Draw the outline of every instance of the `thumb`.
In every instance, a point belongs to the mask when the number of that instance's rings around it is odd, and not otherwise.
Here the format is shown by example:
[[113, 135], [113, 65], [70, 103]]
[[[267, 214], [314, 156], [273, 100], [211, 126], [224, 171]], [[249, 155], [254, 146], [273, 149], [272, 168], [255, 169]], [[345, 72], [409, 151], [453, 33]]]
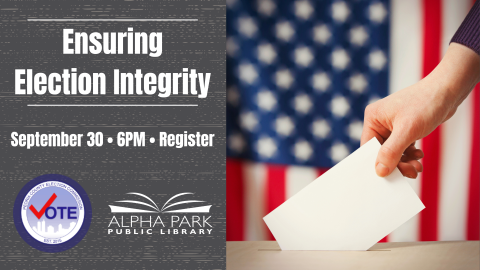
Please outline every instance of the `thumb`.
[[410, 144], [415, 141], [415, 140], [408, 130], [397, 127], [398, 128], [394, 128], [391, 134], [381, 147], [377, 157], [375, 167], [377, 175], [383, 177], [388, 176], [394, 169], [398, 164], [403, 154], [403, 153]]

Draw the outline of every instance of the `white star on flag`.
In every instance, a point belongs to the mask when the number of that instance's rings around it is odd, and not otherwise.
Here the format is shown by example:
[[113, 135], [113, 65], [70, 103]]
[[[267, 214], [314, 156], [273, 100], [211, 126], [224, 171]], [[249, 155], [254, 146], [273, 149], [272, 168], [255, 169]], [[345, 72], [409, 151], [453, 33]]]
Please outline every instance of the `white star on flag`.
[[272, 16], [276, 9], [276, 6], [274, 2], [270, 0], [258, 0], [257, 5], [257, 9], [259, 13], [267, 17], [268, 17]]
[[282, 89], [289, 89], [291, 86], [294, 80], [291, 72], [287, 69], [280, 69], [282, 70], [278, 70], [275, 75], [275, 81], [277, 86]]
[[226, 4], [229, 9], [231, 9], [236, 5], [237, 1], [238, 0], [226, 0]]
[[302, 161], [306, 161], [310, 159], [313, 153], [313, 151], [312, 147], [310, 143], [304, 140], [300, 140], [296, 142], [294, 146], [293, 153], [297, 160]]
[[368, 104], [368, 105], [373, 103], [381, 99], [382, 98], [380, 98], [377, 96], [373, 96], [369, 99]]
[[312, 85], [314, 89], [319, 91], [320, 92], [324, 92], [330, 87], [331, 83], [331, 82], [330, 78], [328, 74], [324, 72], [316, 72], [312, 78]]
[[258, 124], [258, 119], [255, 113], [251, 112], [243, 112], [240, 116], [240, 123], [243, 129], [252, 132], [257, 128]]
[[246, 144], [244, 140], [242, 135], [238, 133], [236, 133], [229, 136], [228, 145], [231, 150], [237, 153], [239, 153], [243, 152], [244, 148], [245, 148]]
[[348, 54], [345, 49], [339, 48], [338, 48], [333, 51], [331, 56], [332, 66], [338, 70], [343, 70], [348, 66], [350, 62], [350, 58]]
[[380, 50], [374, 50], [369, 54], [368, 59], [368, 64], [371, 69], [375, 71], [379, 71], [383, 69], [385, 66], [387, 62], [387, 59], [384, 53]]
[[273, 92], [266, 89], [262, 89], [257, 95], [257, 104], [259, 108], [263, 110], [268, 112], [272, 111], [275, 107], [277, 103], [277, 100]]
[[330, 30], [327, 25], [323, 24], [322, 24], [314, 27], [313, 32], [313, 38], [315, 42], [322, 44], [327, 44], [330, 39], [332, 34], [331, 34]]
[[250, 17], [240, 17], [238, 21], [238, 31], [246, 37], [249, 38], [253, 38], [256, 34], [258, 30], [258, 27], [254, 20]]
[[310, 2], [306, 0], [300, 0], [295, 2], [295, 15], [299, 18], [303, 20], [307, 20], [311, 17], [314, 10]]
[[236, 41], [235, 38], [231, 37], [228, 37], [226, 43], [226, 49], [227, 53], [230, 57], [234, 57], [236, 54], [238, 50], [238, 46]]
[[258, 74], [256, 69], [252, 64], [248, 63], [244, 63], [239, 66], [239, 78], [244, 82], [248, 84], [253, 84], [257, 79], [258, 78]]
[[356, 73], [351, 76], [348, 81], [348, 86], [351, 91], [360, 94], [364, 92], [368, 85], [367, 78], [366, 80], [365, 76], [359, 73]]
[[312, 132], [313, 135], [318, 139], [325, 139], [330, 134], [331, 130], [330, 124], [324, 119], [316, 119], [312, 124], [311, 128]]
[[263, 43], [259, 45], [257, 49], [258, 59], [265, 64], [267, 64], [268, 65], [273, 63], [277, 56], [277, 54], [274, 47], [271, 44], [267, 43]]
[[350, 105], [347, 99], [343, 96], [337, 96], [333, 98], [331, 102], [331, 110], [333, 115], [339, 118], [346, 116], [350, 109]]
[[356, 141], [360, 141], [363, 129], [363, 122], [358, 120], [355, 120], [350, 123], [348, 127], [348, 134], [351, 139]]
[[238, 106], [240, 97], [238, 90], [235, 86], [230, 86], [227, 90], [227, 102], [236, 107]]
[[359, 47], [363, 46], [367, 40], [368, 40], [369, 36], [364, 26], [356, 26], [352, 28], [351, 27], [349, 34], [350, 42], [354, 45], [358, 46]]
[[294, 56], [294, 60], [298, 66], [303, 67], [307, 67], [310, 65], [314, 58], [312, 51], [307, 47], [305, 46], [301, 46], [296, 49], [295, 48]]
[[377, 23], [382, 23], [385, 19], [386, 18], [388, 13], [385, 7], [382, 3], [378, 2], [370, 5], [368, 14], [371, 21]]
[[285, 21], [277, 23], [276, 28], [276, 35], [278, 39], [282, 41], [287, 42], [291, 41], [292, 38], [295, 32], [294, 33], [294, 29], [291, 23], [287, 21]]
[[267, 136], [263, 136], [257, 141], [256, 146], [257, 153], [263, 158], [268, 159], [273, 157], [277, 151], [277, 146], [275, 141], [271, 138]]
[[279, 116], [275, 121], [274, 127], [278, 135], [285, 137], [292, 135], [292, 134], [294, 130], [294, 124], [292, 120], [289, 116], [283, 115], [281, 116]]
[[337, 1], [332, 4], [332, 9], [331, 7], [332, 13], [332, 17], [336, 22], [341, 23], [345, 22], [348, 17], [350, 14], [350, 10], [348, 6], [345, 2], [341, 1]]
[[348, 148], [344, 143], [337, 142], [333, 144], [330, 150], [330, 156], [333, 161], [337, 163], [338, 162], [339, 162], [349, 155], [350, 153], [349, 149]]
[[303, 94], [298, 94], [294, 99], [294, 108], [296, 112], [302, 115], [305, 115], [309, 113], [312, 108], [313, 104], [310, 97], [306, 94], [302, 93]]

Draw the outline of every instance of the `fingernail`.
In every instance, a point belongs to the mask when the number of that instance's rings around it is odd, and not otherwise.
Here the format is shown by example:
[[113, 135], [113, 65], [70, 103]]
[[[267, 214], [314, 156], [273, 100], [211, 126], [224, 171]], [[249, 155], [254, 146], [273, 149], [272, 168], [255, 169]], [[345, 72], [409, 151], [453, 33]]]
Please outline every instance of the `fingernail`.
[[383, 177], [387, 176], [389, 172], [388, 166], [387, 168], [384, 164], [380, 163], [378, 163], [376, 166], [376, 172], [378, 176]]

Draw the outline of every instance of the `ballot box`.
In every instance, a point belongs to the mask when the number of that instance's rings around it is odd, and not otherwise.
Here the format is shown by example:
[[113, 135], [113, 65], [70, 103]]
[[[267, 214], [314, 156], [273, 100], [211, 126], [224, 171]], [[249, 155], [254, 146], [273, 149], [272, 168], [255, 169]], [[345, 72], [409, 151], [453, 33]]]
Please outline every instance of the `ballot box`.
[[382, 270], [430, 270], [476, 270], [480, 269], [480, 241], [453, 241], [417, 242], [377, 243], [367, 251], [282, 251], [276, 241], [250, 241], [234, 242], [227, 242], [227, 270], [246, 269], [280, 270], [285, 269], [324, 269], [333, 270], [340, 269], [345, 270], [349, 269]]

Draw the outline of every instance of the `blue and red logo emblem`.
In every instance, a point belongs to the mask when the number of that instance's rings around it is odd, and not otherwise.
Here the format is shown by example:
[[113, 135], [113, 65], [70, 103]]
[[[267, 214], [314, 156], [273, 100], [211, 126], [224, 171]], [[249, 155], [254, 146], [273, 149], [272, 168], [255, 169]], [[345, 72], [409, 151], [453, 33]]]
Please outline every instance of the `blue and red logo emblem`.
[[57, 174], [47, 174], [35, 178], [26, 184], [21, 190], [17, 196], [14, 207], [14, 221], [16, 228], [23, 240], [36, 249], [46, 252], [60, 252], [72, 248], [82, 240], [88, 231], [91, 222], [92, 212], [91, 205], [88, 196], [83, 188], [75, 181], [68, 177]]

